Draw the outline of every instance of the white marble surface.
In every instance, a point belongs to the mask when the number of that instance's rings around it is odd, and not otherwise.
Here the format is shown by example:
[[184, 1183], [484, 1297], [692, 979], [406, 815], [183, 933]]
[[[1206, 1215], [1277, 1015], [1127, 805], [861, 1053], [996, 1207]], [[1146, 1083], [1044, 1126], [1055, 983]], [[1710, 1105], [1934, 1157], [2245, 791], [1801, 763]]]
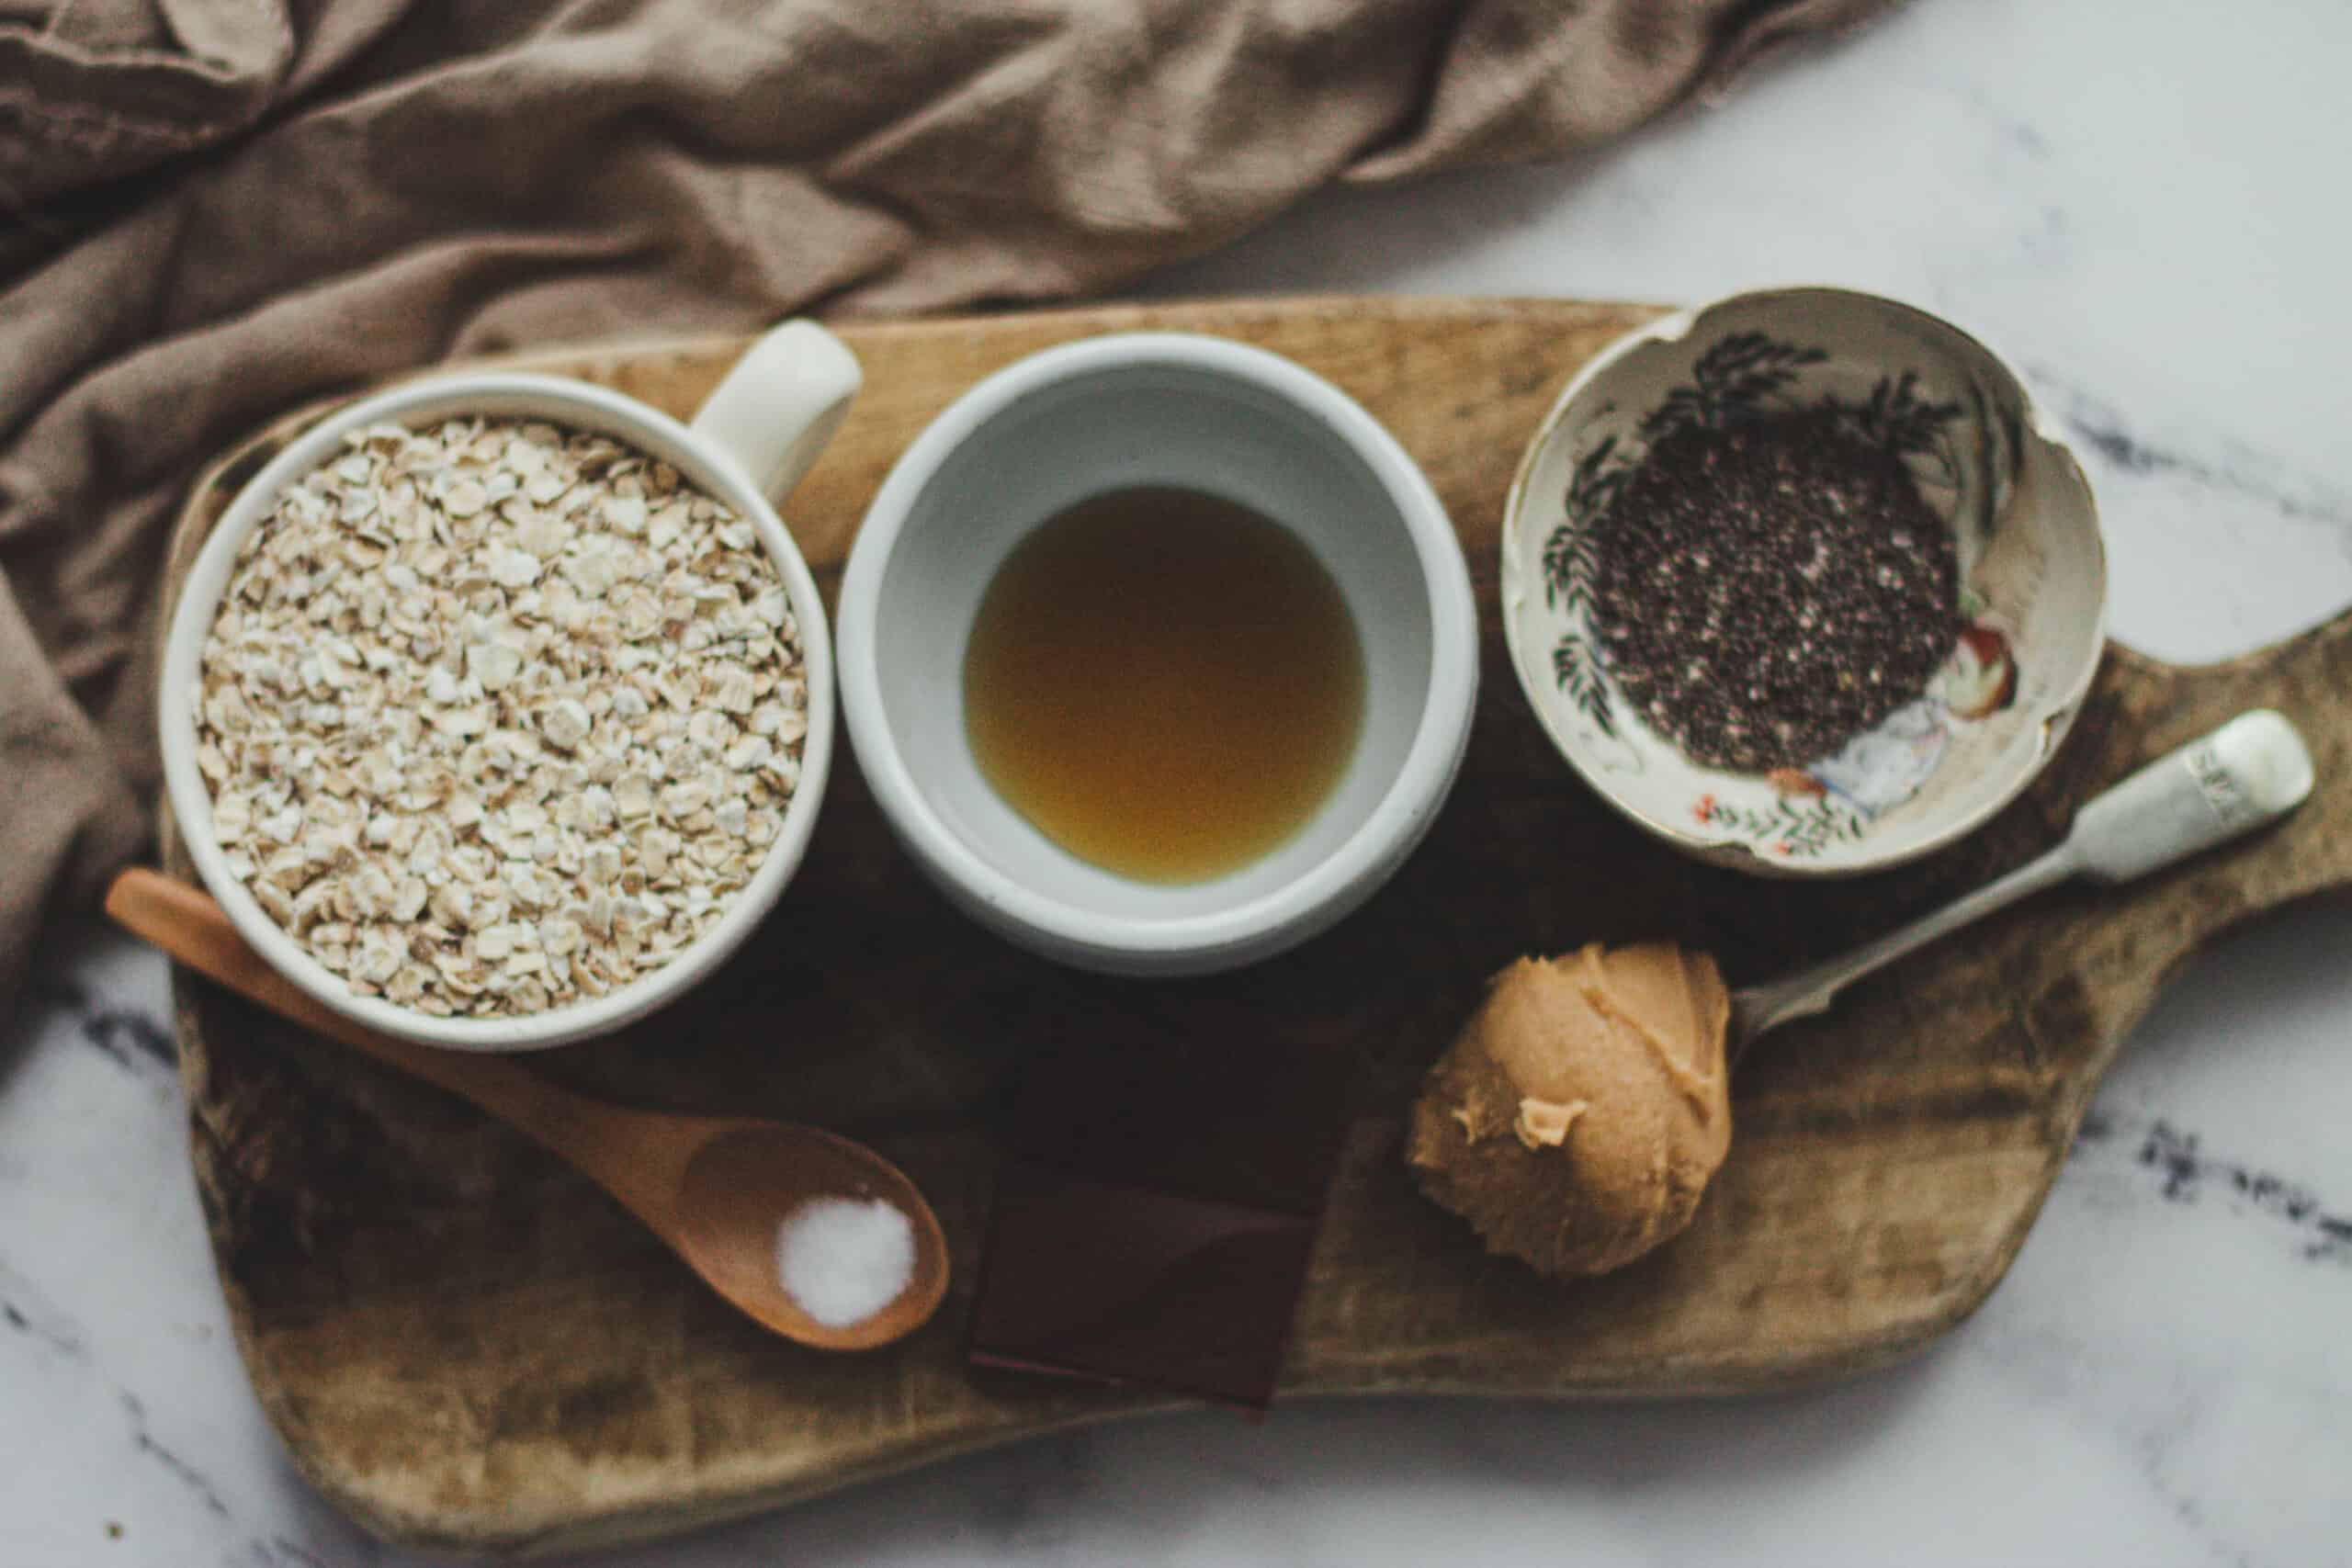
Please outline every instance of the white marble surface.
[[[2352, 906], [2282, 918], [2193, 965], [2139, 1032], [2012, 1275], [1978, 1316], [1919, 1362], [1841, 1387], [1735, 1404], [1564, 1407], [1401, 1402], [1284, 1408], [1261, 1429], [1207, 1416], [1098, 1431], [951, 1465], [604, 1562], [688, 1568], [741, 1564], [1584, 1562], [2316, 1564], [2352, 1562], [2352, 1099], [2341, 1059], [2352, 1032]], [[2352, 293], [2342, 286], [2352, 10], [2332, 0], [2257, 0], [2226, 8], [2089, 0], [1924, 0], [1865, 34], [1769, 69], [1724, 108], [1686, 114], [1589, 163], [1327, 197], [1236, 247], [1156, 279], [1155, 293], [1315, 288], [1696, 298], [1761, 282], [1830, 281], [1884, 289], [1956, 317], [2011, 355], [2079, 436], [2109, 522], [2117, 631], [2170, 658], [2221, 657], [2297, 629], [2352, 600], [2352, 449], [2341, 437]], [[342, 1522], [290, 1473], [241, 1377], [202, 1239], [163, 1037], [163, 964], [95, 935], [63, 944], [55, 979], [0, 1037], [0, 1566], [412, 1563]]]

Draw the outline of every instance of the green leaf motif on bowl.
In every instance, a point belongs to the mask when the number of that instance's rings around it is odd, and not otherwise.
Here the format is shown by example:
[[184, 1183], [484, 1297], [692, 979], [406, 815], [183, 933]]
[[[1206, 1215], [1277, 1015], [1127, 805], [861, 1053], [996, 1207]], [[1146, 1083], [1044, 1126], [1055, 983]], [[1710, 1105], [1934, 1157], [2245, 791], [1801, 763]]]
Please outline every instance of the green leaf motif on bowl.
[[1597, 656], [1581, 636], [1572, 632], [1563, 634], [1553, 652], [1554, 673], [1557, 684], [1582, 714], [1608, 738], [1616, 739], [1611, 696], [1599, 671]]
[[1566, 499], [1566, 517], [1547, 536], [1541, 561], [1547, 604], [1568, 617], [1573, 629], [1564, 632], [1552, 650], [1555, 681], [1579, 711], [1607, 738], [1617, 738], [1611, 694], [1600, 669], [1598, 653], [1584, 633], [1598, 567], [1596, 537], [1590, 525], [1611, 505], [1631, 465], [1617, 458], [1617, 439], [1613, 434], [1600, 442], [1576, 464]]
[[1702, 795], [1690, 809], [1694, 820], [1721, 833], [1726, 841], [1738, 842], [1761, 852], [1791, 858], [1815, 857], [1833, 844], [1860, 840], [1868, 826], [1868, 818], [1825, 797], [1781, 796], [1770, 807], [1747, 807], [1722, 801], [1711, 794]]
[[1826, 362], [1829, 356], [1823, 347], [1781, 342], [1757, 331], [1729, 333], [1710, 346], [1692, 366], [1693, 382], [1675, 389], [1641, 421], [1640, 434], [1652, 446], [1672, 433], [1692, 425], [1717, 428], [1754, 415], [1760, 407], [1790, 388], [1803, 368]]

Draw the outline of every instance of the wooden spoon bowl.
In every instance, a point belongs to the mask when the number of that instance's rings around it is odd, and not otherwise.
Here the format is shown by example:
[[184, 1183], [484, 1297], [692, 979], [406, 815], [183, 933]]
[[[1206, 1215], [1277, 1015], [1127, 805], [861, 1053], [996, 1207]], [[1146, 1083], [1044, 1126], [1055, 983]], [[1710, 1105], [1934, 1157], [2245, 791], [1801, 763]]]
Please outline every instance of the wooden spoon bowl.
[[[888, 1344], [920, 1327], [940, 1305], [949, 1279], [947, 1250], [934, 1214], [907, 1176], [865, 1146], [816, 1128], [749, 1120], [709, 1123], [709, 1134], [686, 1161], [677, 1194], [675, 1235], [668, 1238], [712, 1287], [749, 1315], [792, 1339], [821, 1349], [859, 1350]], [[855, 1322], [832, 1327], [809, 1315], [780, 1284], [776, 1258], [778, 1222], [799, 1204], [827, 1198], [881, 1199], [909, 1216], [915, 1227], [914, 1265], [908, 1285], [888, 1305]]]

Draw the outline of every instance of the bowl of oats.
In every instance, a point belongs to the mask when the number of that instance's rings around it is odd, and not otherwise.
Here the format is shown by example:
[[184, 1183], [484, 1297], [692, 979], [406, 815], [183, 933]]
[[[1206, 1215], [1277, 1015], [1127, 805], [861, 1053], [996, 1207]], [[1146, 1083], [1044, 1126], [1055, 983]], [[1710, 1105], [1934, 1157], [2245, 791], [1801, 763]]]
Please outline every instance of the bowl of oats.
[[531, 1050], [606, 1033], [669, 1002], [725, 960], [775, 906], [812, 835], [831, 754], [835, 692], [826, 616], [812, 577], [770, 501], [797, 481], [844, 414], [861, 378], [849, 350], [811, 322], [793, 321], [755, 343], [689, 424], [596, 385], [528, 374], [464, 373], [417, 379], [334, 411], [259, 471], [226, 510], [194, 566], [168, 628], [160, 728], [167, 798], [199, 876], [251, 943], [306, 993], [372, 1028], [415, 1043], [481, 1051]]

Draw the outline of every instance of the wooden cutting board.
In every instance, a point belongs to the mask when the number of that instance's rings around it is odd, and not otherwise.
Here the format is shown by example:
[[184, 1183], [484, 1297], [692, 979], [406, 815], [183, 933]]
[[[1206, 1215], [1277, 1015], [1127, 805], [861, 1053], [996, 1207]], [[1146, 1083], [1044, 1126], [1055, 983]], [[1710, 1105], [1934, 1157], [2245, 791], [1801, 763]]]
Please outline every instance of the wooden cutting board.
[[[1971, 1313], [2003, 1275], [2042, 1202], [2099, 1076], [2165, 978], [2202, 942], [2245, 917], [2352, 879], [2352, 616], [2231, 664], [2179, 671], [2116, 647], [2072, 739], [2032, 792], [1967, 843], [1908, 870], [1833, 886], [1762, 882], [1694, 864], [1637, 836], [1586, 793], [1541, 735], [1510, 672], [1493, 605], [1502, 498], [1523, 442], [1578, 363], [1656, 310], [1623, 304], [1316, 299], [1137, 307], [845, 326], [869, 388], [835, 445], [784, 510], [811, 562], [830, 583], [886, 467], [914, 432], [978, 375], [1051, 343], [1116, 329], [1182, 327], [1257, 342], [1304, 361], [1361, 399], [1420, 460], [1456, 520], [1485, 610], [1485, 683], [1464, 773], [1428, 841], [1382, 895], [1331, 933], [1268, 965], [1213, 981], [1156, 987], [1078, 976], [1017, 953], [953, 915], [897, 850], [845, 751], [806, 866], [759, 937], [695, 998], [622, 1036], [537, 1059], [565, 1083], [643, 1106], [776, 1113], [873, 1141], [922, 1183], [951, 1235], [960, 1287], [928, 1330], [884, 1353], [837, 1358], [800, 1349], [741, 1321], [587, 1182], [458, 1102], [270, 1018], [182, 972], [175, 987], [198, 1176], [232, 1319], [261, 1402], [304, 1473], [372, 1530], [406, 1542], [499, 1552], [577, 1547], [701, 1524], [1074, 1422], [1166, 1407], [1162, 1397], [967, 1372], [959, 1351], [992, 1163], [988, 1122], [1012, 1065], [1036, 1043], [1091, 1035], [1111, 1050], [1214, 1032], [1283, 1037], [1332, 1050], [1352, 1127], [1296, 1325], [1285, 1395], [1411, 1391], [1564, 1397], [1743, 1392], [1854, 1372], [1912, 1354]], [[2281, 707], [2309, 737], [2320, 768], [2318, 795], [2279, 829], [2119, 893], [2064, 889], [1918, 954], [1764, 1046], [1737, 1082], [1735, 1151], [1686, 1237], [1616, 1277], [1565, 1287], [1485, 1256], [1464, 1227], [1419, 1197], [1397, 1156], [1402, 1117], [1419, 1077], [1497, 967], [1517, 953], [1666, 935], [1716, 951], [1734, 984], [1768, 977], [1923, 911], [2046, 847], [2087, 795], [2243, 707]], [[529, 363], [607, 383], [683, 414], [713, 385], [740, 345], [708, 341], [540, 355]], [[232, 489], [300, 425], [297, 416], [223, 461], [192, 494], [170, 558], [175, 587]]]

